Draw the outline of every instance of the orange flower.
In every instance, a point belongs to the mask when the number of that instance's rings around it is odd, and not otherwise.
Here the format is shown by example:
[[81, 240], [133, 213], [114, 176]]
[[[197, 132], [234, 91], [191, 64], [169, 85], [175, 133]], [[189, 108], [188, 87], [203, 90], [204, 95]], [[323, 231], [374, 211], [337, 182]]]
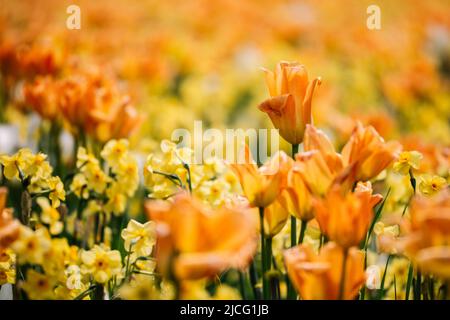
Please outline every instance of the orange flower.
[[345, 165], [352, 168], [355, 181], [367, 181], [377, 176], [382, 171], [390, 165], [392, 161], [396, 158], [401, 150], [401, 146], [398, 142], [394, 141], [386, 143], [372, 126], [364, 127], [359, 123], [358, 123], [352, 135], [342, 151], [343, 160]]
[[286, 207], [282, 202], [282, 195], [280, 195], [278, 199], [273, 202], [269, 206], [265, 208], [264, 213], [264, 230], [267, 237], [273, 237], [279, 233], [283, 228], [289, 217], [289, 212]]
[[431, 197], [426, 197], [418, 195], [414, 197], [410, 207], [411, 220], [404, 225], [407, 235], [399, 240], [397, 244], [398, 251], [403, 252], [415, 262], [423, 272], [427, 272], [446, 279], [450, 279], [450, 192], [448, 188]]
[[253, 160], [247, 146], [245, 146], [245, 163], [243, 164], [235, 163], [231, 165], [235, 172], [238, 176], [244, 193], [248, 200], [250, 205], [256, 207], [266, 207], [272, 203], [278, 196], [282, 190], [286, 185], [287, 172], [292, 166], [293, 160], [283, 152], [277, 152], [269, 161], [259, 168]]
[[57, 96], [56, 85], [52, 78], [48, 76], [44, 77], [37, 77], [32, 83], [28, 83], [24, 85], [24, 95], [26, 106], [30, 107], [42, 117], [50, 120], [54, 120], [60, 115], [59, 109], [57, 103]]
[[[157, 222], [158, 242], [157, 253], [159, 265], [159, 257], [167, 257], [175, 254], [174, 259], [173, 271], [177, 278], [183, 280], [196, 279], [213, 276], [229, 268], [235, 268], [244, 269], [251, 260], [257, 245], [257, 221], [256, 216], [249, 213], [249, 207], [223, 207], [213, 211], [202, 203], [185, 194], [178, 194], [172, 204], [148, 201], [146, 205], [146, 211], [149, 218]], [[172, 252], [161, 252], [161, 250], [169, 250]]]
[[312, 203], [312, 195], [308, 187], [305, 183], [302, 176], [298, 170], [293, 169], [289, 172], [288, 176], [288, 180], [287, 187], [282, 193], [280, 197], [280, 202], [287, 211], [297, 218], [305, 222], [306, 222], [314, 218], [314, 213]]
[[373, 217], [373, 207], [382, 199], [381, 195], [372, 195], [372, 189], [369, 181], [365, 184], [359, 183], [354, 192], [344, 194], [338, 185], [333, 186], [326, 195], [324, 199], [315, 199], [314, 202], [316, 217], [322, 231], [329, 239], [334, 241], [344, 248], [348, 248], [359, 245], [366, 235], [369, 225]]
[[134, 106], [131, 104], [128, 96], [120, 94], [117, 89], [112, 80], [94, 71], [78, 74], [60, 82], [59, 87], [59, 105], [66, 120], [71, 124], [72, 128], [75, 132], [85, 132], [101, 142], [105, 142], [111, 139], [127, 138], [131, 134], [139, 127], [143, 119]]
[[287, 141], [292, 144], [299, 144], [302, 142], [306, 125], [312, 122], [311, 107], [312, 98], [315, 87], [320, 84], [320, 78], [317, 78], [312, 81], [308, 81], [308, 75], [305, 66], [298, 63], [281, 62], [277, 64], [275, 72], [264, 69], [266, 76], [266, 81], [271, 98], [260, 104], [259, 109], [268, 114], [274, 126], [280, 131], [280, 135]]
[[[331, 142], [325, 134], [311, 125], [307, 125], [305, 132], [304, 147], [305, 152], [297, 153], [293, 171], [298, 173], [302, 178], [307, 187], [313, 195], [324, 195], [332, 184], [340, 177], [345, 174], [343, 162], [341, 156], [335, 150]], [[292, 176], [296, 176], [293, 172]]]
[[13, 218], [11, 209], [6, 209], [5, 206], [6, 205], [7, 189], [1, 186], [0, 191], [0, 249], [6, 248], [19, 237], [20, 227], [20, 222]]
[[[339, 298], [340, 286], [344, 254], [343, 249], [332, 242], [328, 242], [320, 251], [319, 255], [316, 255], [310, 247], [306, 245], [300, 245], [285, 251], [284, 255], [285, 263], [289, 277], [299, 293], [301, 298], [307, 300], [335, 300]], [[348, 300], [354, 299], [357, 295], [360, 288], [365, 283], [364, 262], [364, 256], [362, 252], [352, 247], [348, 253], [346, 265], [344, 292], [343, 299]]]

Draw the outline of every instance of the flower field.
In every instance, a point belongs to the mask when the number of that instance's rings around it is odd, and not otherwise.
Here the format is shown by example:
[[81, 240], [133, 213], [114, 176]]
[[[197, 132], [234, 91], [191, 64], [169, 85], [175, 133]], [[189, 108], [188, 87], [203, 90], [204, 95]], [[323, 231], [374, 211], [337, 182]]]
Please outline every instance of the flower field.
[[450, 300], [450, 5], [448, 1], [280, 0], [105, 1], [0, 0], [0, 300]]

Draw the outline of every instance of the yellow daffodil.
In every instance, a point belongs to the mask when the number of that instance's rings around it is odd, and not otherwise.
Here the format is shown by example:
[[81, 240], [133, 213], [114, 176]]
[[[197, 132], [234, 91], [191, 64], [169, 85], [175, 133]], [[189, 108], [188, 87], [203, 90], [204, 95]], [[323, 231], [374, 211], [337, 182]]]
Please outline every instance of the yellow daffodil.
[[53, 299], [55, 298], [54, 293], [54, 287], [56, 286], [56, 282], [51, 278], [43, 274], [31, 269], [28, 269], [26, 275], [26, 279], [21, 286], [31, 300], [40, 300]]
[[423, 156], [420, 152], [416, 151], [405, 151], [401, 153], [400, 154], [397, 160], [394, 164], [393, 166], [393, 170], [403, 175], [407, 175], [411, 169], [418, 170], [420, 166], [420, 163], [423, 157]]
[[128, 224], [126, 228], [122, 230], [121, 235], [124, 241], [125, 248], [128, 252], [132, 253], [137, 257], [147, 257], [151, 255], [154, 246], [156, 242], [156, 225], [154, 221], [149, 221], [143, 224], [131, 219]]
[[36, 201], [41, 209], [41, 221], [46, 224], [50, 225], [50, 232], [52, 235], [56, 235], [62, 232], [64, 226], [62, 221], [60, 221], [60, 214], [58, 210], [51, 206], [47, 198], [39, 197]]
[[40, 228], [34, 231], [27, 227], [21, 226], [19, 237], [11, 246], [14, 251], [20, 258], [20, 263], [25, 263], [27, 262], [37, 264], [42, 264], [44, 260], [45, 253], [51, 248], [51, 241], [48, 233], [45, 228]]
[[422, 194], [427, 196], [431, 196], [435, 194], [441, 190], [447, 187], [447, 182], [445, 178], [435, 175], [431, 175], [425, 174], [420, 177], [419, 189]]
[[101, 246], [96, 245], [90, 250], [81, 252], [81, 272], [86, 275], [90, 275], [97, 282], [103, 284], [109, 281], [112, 277], [121, 275], [121, 270], [122, 266], [120, 253], [116, 250], [110, 250]]
[[111, 140], [106, 143], [101, 153], [101, 157], [107, 161], [110, 166], [114, 168], [118, 167], [121, 161], [128, 152], [129, 142], [125, 139], [121, 139], [119, 140]]

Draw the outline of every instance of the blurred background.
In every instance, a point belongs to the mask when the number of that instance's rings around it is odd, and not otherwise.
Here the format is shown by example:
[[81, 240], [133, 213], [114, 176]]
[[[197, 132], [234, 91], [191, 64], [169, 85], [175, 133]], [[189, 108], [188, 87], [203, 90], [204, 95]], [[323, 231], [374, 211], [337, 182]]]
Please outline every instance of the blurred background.
[[[272, 127], [269, 118], [256, 108], [268, 95], [261, 67], [272, 69], [279, 60], [299, 61], [307, 66], [310, 77], [322, 76], [322, 85], [316, 93], [313, 108], [315, 123], [325, 129], [339, 146], [349, 136], [356, 119], [373, 126], [386, 138], [395, 138], [417, 150], [423, 150], [433, 145], [450, 145], [450, 103], [449, 88], [450, 66], [450, 2], [445, 0], [428, 1], [412, 0], [387, 1], [343, 0], [306, 1], [294, 0], [196, 0], [186, 1], [164, 0], [132, 0], [122, 1], [0, 0], [0, 42], [4, 45], [20, 46], [27, 50], [36, 46], [51, 50], [58, 63], [66, 65], [95, 65], [105, 74], [111, 74], [124, 92], [130, 95], [133, 103], [144, 118], [137, 134], [131, 137], [135, 148], [150, 152], [163, 138], [169, 138], [175, 128], [192, 128], [195, 120], [203, 120], [204, 126], [219, 128], [253, 128]], [[30, 128], [29, 111], [12, 107], [7, 109], [2, 117], [9, 123], [16, 123], [22, 135]], [[366, 9], [371, 3], [381, 7], [381, 30], [368, 30]], [[67, 8], [72, 3], [81, 8], [81, 30], [66, 29]], [[2, 69], [8, 68], [7, 63], [3, 62]], [[8, 104], [15, 105], [13, 98]]]

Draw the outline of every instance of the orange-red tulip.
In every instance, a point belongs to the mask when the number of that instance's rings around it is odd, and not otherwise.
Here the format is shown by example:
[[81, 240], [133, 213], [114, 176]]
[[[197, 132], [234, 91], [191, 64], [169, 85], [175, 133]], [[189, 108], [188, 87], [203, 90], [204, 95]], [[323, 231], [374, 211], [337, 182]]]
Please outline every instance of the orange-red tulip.
[[280, 135], [287, 141], [292, 144], [299, 144], [302, 142], [306, 125], [312, 122], [311, 106], [314, 89], [320, 84], [320, 78], [309, 81], [307, 72], [305, 66], [298, 63], [279, 62], [274, 72], [264, 69], [266, 76], [266, 81], [271, 98], [260, 104], [259, 109], [268, 114], [274, 126], [280, 131]]
[[[289, 277], [299, 293], [301, 298], [307, 300], [335, 300], [339, 298], [340, 285], [342, 272], [344, 253], [343, 249], [334, 243], [329, 241], [320, 251], [319, 255], [315, 254], [309, 245], [300, 245], [292, 248], [285, 251], [284, 255], [285, 263]], [[349, 300], [355, 299], [360, 288], [365, 283], [364, 262], [364, 257], [363, 253], [355, 248], [351, 248], [348, 252], [346, 265], [345, 280], [343, 299]]]

